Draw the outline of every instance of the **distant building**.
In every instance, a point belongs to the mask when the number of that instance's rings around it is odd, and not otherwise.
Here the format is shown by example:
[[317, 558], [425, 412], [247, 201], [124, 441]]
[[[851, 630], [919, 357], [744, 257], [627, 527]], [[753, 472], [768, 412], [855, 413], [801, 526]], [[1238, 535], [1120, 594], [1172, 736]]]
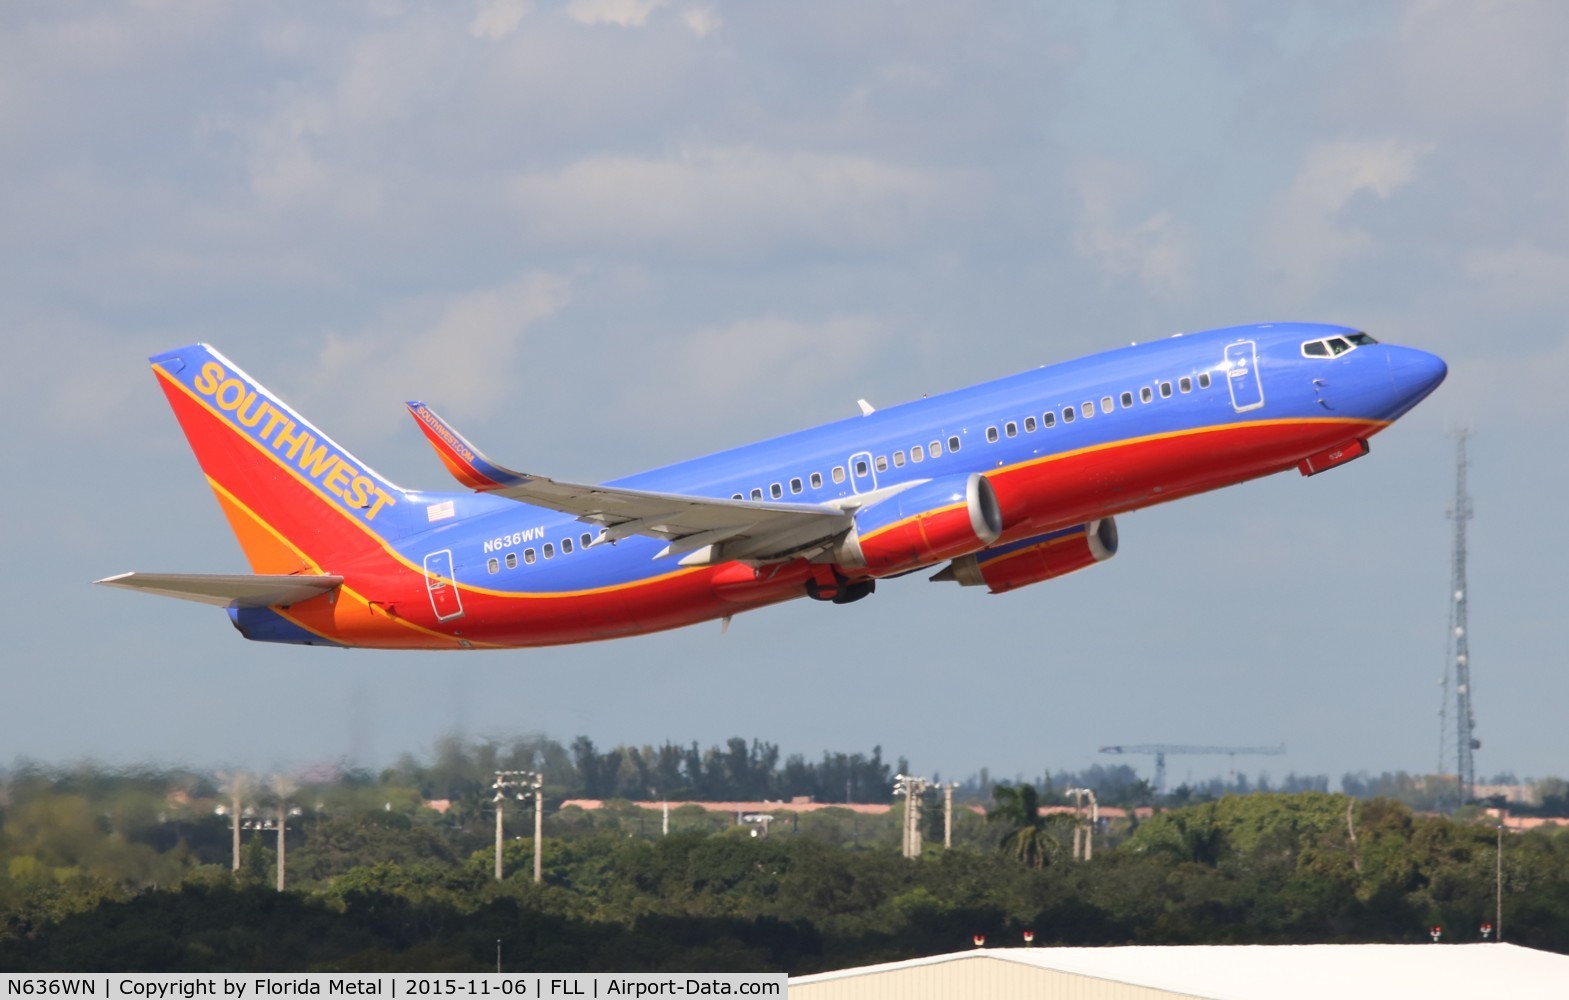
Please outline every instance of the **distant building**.
[[1541, 803], [1536, 785], [1508, 784], [1473, 784], [1473, 798], [1479, 801], [1483, 801], [1500, 796], [1507, 804], [1535, 806]]

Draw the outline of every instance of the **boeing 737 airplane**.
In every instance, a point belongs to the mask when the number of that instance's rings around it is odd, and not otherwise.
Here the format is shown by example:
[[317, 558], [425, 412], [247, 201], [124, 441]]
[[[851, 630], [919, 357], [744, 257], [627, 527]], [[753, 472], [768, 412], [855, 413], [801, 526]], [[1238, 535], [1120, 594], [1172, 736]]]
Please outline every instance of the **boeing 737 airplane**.
[[1368, 440], [1431, 393], [1447, 375], [1442, 359], [1337, 325], [1277, 324], [1221, 329], [1130, 346], [880, 410], [862, 402], [860, 416], [601, 484], [579, 484], [513, 471], [491, 461], [423, 402], [406, 404], [438, 456], [467, 492], [407, 491], [380, 476], [212, 348], [198, 344], [154, 356], [152, 367], [252, 568], [248, 575], [126, 573], [96, 582], [225, 607], [235, 627], [250, 640], [344, 647], [474, 649], [577, 643], [681, 627], [800, 597], [845, 605], [873, 593], [878, 580], [937, 567], [930, 579], [1002, 593], [1088, 567], [1117, 552], [1115, 515], [1294, 468], [1310, 476], [1368, 454]]

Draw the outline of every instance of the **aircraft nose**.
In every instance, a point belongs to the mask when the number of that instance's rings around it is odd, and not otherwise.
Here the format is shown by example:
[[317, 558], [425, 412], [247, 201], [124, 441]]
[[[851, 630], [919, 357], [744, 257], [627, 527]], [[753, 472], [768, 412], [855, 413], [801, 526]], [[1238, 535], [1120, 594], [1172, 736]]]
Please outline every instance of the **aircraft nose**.
[[1426, 397], [1442, 383], [1447, 374], [1447, 365], [1439, 356], [1413, 348], [1393, 347], [1388, 356], [1388, 362], [1392, 386], [1403, 407], [1408, 408]]

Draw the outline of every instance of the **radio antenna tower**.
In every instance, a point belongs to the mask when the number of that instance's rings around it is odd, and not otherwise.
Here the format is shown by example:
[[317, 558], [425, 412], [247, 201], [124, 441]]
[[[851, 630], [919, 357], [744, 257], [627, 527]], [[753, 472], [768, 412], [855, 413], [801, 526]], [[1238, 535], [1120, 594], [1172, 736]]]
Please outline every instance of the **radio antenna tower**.
[[1467, 489], [1467, 444], [1469, 429], [1462, 428], [1454, 433], [1457, 443], [1457, 473], [1455, 502], [1447, 513], [1454, 525], [1448, 647], [1441, 708], [1440, 773], [1444, 770], [1444, 758], [1450, 728], [1446, 719], [1449, 681], [1453, 676], [1455, 696], [1455, 717], [1454, 728], [1459, 805], [1470, 802], [1475, 782], [1473, 752], [1482, 745], [1474, 736], [1474, 719], [1471, 694], [1467, 612], [1467, 524], [1474, 512]]

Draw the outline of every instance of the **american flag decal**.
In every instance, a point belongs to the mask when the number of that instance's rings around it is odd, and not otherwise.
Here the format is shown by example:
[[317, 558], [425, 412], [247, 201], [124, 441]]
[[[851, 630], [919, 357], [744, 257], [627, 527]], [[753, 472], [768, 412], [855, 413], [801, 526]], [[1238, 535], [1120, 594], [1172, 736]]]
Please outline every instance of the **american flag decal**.
[[426, 509], [428, 522], [433, 522], [454, 517], [455, 513], [454, 501], [450, 500], [430, 505]]

